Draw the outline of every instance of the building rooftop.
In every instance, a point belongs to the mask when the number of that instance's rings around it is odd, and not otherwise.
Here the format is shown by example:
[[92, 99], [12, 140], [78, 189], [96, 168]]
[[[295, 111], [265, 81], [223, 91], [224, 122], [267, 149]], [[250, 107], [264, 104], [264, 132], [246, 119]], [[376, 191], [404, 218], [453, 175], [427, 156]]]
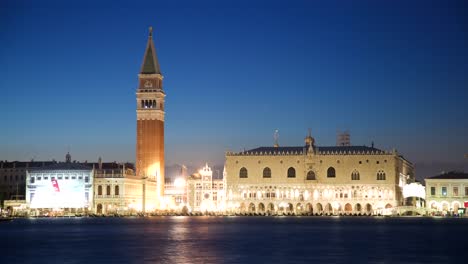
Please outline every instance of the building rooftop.
[[60, 170], [84, 170], [89, 171], [93, 169], [91, 165], [91, 167], [81, 164], [83, 163], [65, 162], [61, 162], [59, 163], [55, 163], [48, 166], [40, 167], [32, 169], [32, 171], [41, 171]]
[[439, 175], [426, 178], [427, 179], [468, 179], [468, 173], [452, 171], [453, 172], [449, 172], [445, 173]]
[[[318, 154], [324, 155], [331, 154], [329, 155], [342, 154], [380, 154], [390, 154], [390, 153], [373, 147], [363, 146], [318, 146], [314, 148]], [[308, 146], [286, 146], [284, 147], [260, 147], [249, 150], [243, 151], [236, 153], [227, 153], [233, 155], [264, 155], [277, 154], [282, 155], [286, 154], [293, 155], [307, 153], [308, 149]]]

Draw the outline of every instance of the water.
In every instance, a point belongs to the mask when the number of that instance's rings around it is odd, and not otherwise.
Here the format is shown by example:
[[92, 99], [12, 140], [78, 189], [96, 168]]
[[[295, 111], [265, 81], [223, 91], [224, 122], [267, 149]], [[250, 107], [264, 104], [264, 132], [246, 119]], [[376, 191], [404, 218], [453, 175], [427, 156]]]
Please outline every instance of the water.
[[152, 217], [150, 218], [92, 218], [16, 219], [11, 222], [0, 222], [0, 263], [311, 263], [362, 262], [383, 263], [439, 263], [466, 262], [466, 237], [468, 233], [468, 219], [432, 218], [377, 218], [355, 217]]

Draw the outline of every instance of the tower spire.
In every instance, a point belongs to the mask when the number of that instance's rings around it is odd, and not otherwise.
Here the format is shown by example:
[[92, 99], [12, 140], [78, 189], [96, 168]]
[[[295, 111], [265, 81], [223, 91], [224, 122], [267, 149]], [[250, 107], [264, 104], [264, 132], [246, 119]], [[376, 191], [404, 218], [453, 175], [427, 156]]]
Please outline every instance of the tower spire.
[[143, 74], [161, 74], [159, 63], [157, 57], [156, 48], [155, 50], [153, 39], [153, 28], [149, 26], [149, 34], [142, 65], [140, 73]]

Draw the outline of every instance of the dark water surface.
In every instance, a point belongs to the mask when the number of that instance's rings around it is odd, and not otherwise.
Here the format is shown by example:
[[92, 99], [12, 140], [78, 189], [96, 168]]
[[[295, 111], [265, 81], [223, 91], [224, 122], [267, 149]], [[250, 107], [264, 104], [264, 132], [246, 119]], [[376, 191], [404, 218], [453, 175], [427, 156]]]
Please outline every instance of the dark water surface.
[[0, 263], [211, 263], [335, 263], [339, 262], [356, 263], [370, 262], [375, 263], [468, 263], [468, 219], [430, 218], [375, 218], [353, 217], [153, 217], [149, 218], [72, 218], [42, 219], [16, 219], [10, 222], [0, 222]]

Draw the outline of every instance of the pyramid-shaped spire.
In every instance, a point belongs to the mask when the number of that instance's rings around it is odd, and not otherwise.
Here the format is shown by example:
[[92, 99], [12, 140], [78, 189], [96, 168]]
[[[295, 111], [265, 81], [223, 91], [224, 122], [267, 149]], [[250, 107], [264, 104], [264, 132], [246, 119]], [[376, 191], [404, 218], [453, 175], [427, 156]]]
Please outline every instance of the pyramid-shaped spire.
[[149, 35], [147, 45], [144, 56], [143, 62], [140, 73], [143, 74], [161, 74], [160, 69], [159, 63], [157, 57], [156, 50], [154, 46], [152, 35], [152, 27], [150, 27], [149, 30]]

